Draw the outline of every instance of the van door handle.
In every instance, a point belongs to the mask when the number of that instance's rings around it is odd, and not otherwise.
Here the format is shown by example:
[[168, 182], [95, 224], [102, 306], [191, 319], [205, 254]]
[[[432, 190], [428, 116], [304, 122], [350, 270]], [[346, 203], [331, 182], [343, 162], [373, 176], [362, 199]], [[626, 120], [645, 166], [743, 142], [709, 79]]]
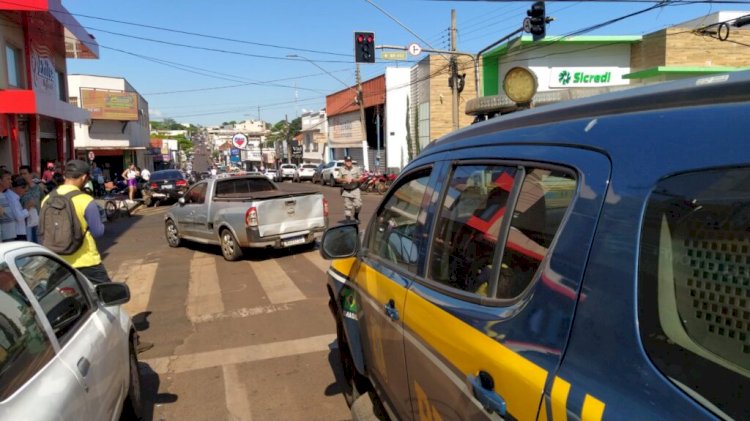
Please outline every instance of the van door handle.
[[392, 319], [394, 321], [395, 321], [399, 320], [399, 316], [398, 312], [395, 307], [395, 303], [393, 299], [392, 299], [388, 301], [388, 302], [384, 307], [386, 315]]
[[506, 414], [506, 402], [501, 396], [494, 391], [494, 381], [491, 375], [484, 371], [480, 371], [477, 376], [468, 375], [468, 380], [474, 396], [482, 405], [486, 411], [491, 413], [494, 412], [504, 417]]

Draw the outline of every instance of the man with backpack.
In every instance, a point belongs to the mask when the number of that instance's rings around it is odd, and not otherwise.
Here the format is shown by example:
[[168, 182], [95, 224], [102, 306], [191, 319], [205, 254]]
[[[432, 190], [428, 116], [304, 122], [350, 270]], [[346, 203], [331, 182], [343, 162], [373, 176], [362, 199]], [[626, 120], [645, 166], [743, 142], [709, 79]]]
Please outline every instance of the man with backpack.
[[92, 197], [86, 194], [82, 190], [89, 178], [90, 166], [83, 160], [71, 160], [66, 163], [64, 174], [64, 182], [51, 192], [43, 201], [40, 215], [39, 228], [39, 233], [43, 240], [42, 244], [46, 247], [60, 255], [63, 259], [82, 273], [93, 283], [111, 282], [100, 256], [95, 239], [104, 234], [104, 226], [101, 220], [99, 210]]

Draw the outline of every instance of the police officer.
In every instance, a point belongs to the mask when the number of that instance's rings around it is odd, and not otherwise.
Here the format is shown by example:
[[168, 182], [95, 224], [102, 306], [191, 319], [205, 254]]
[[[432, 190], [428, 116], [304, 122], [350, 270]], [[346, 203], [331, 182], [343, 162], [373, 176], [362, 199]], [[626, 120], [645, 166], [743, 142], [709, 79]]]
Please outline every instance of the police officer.
[[363, 175], [361, 169], [357, 166], [353, 165], [351, 156], [345, 156], [345, 165], [340, 171], [340, 176], [336, 180], [342, 187], [342, 196], [344, 200], [345, 216], [347, 221], [351, 219], [353, 214], [354, 219], [358, 221], [359, 213], [362, 205], [361, 194], [359, 187], [360, 182]]

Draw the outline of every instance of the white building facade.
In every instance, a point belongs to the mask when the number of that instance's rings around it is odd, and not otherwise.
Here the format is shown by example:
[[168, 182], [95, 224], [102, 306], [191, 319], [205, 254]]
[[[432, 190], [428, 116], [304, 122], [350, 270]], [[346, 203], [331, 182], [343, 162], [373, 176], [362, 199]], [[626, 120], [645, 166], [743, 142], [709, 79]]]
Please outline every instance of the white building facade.
[[327, 140], [328, 126], [325, 108], [318, 111], [304, 111], [301, 117], [301, 145], [303, 149], [302, 162], [318, 164], [328, 162], [327, 157]]
[[386, 171], [398, 171], [408, 163], [408, 147], [406, 139], [407, 133], [407, 119], [410, 89], [411, 70], [407, 68], [390, 68], [386, 69], [386, 88], [384, 132], [385, 137], [383, 145], [385, 150], [384, 158]]

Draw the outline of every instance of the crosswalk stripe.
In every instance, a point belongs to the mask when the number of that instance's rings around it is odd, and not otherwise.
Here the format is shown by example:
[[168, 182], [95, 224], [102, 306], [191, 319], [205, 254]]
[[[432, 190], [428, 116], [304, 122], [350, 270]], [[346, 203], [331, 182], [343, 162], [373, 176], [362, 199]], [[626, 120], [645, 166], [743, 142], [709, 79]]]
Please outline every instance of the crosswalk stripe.
[[126, 280], [130, 290], [130, 301], [123, 305], [126, 311], [132, 316], [134, 316], [145, 311], [148, 307], [151, 291], [154, 281], [158, 263], [146, 263], [132, 267], [132, 275]]
[[229, 421], [252, 421], [250, 402], [248, 398], [248, 392], [244, 384], [239, 377], [238, 367], [235, 365], [222, 365], [225, 391], [226, 407], [229, 413]]
[[191, 260], [187, 302], [187, 313], [188, 319], [192, 321], [199, 320], [202, 316], [210, 314], [222, 313], [224, 309], [218, 275], [216, 267], [216, 261], [214, 256], [195, 252]]
[[326, 273], [330, 266], [330, 262], [323, 259], [320, 255], [318, 251], [313, 251], [309, 252], [303, 253], [303, 257], [312, 263], [317, 267], [324, 273]]
[[283, 357], [299, 355], [308, 353], [325, 351], [329, 350], [329, 345], [336, 340], [336, 334], [327, 334], [317, 336], [271, 343], [253, 345], [189, 354], [183, 354], [144, 360], [157, 374], [178, 373], [227, 365], [254, 362]]
[[265, 261], [253, 262], [248, 262], [255, 275], [269, 300], [273, 304], [279, 304], [303, 300], [306, 298], [292, 280], [275, 260], [270, 259]]

